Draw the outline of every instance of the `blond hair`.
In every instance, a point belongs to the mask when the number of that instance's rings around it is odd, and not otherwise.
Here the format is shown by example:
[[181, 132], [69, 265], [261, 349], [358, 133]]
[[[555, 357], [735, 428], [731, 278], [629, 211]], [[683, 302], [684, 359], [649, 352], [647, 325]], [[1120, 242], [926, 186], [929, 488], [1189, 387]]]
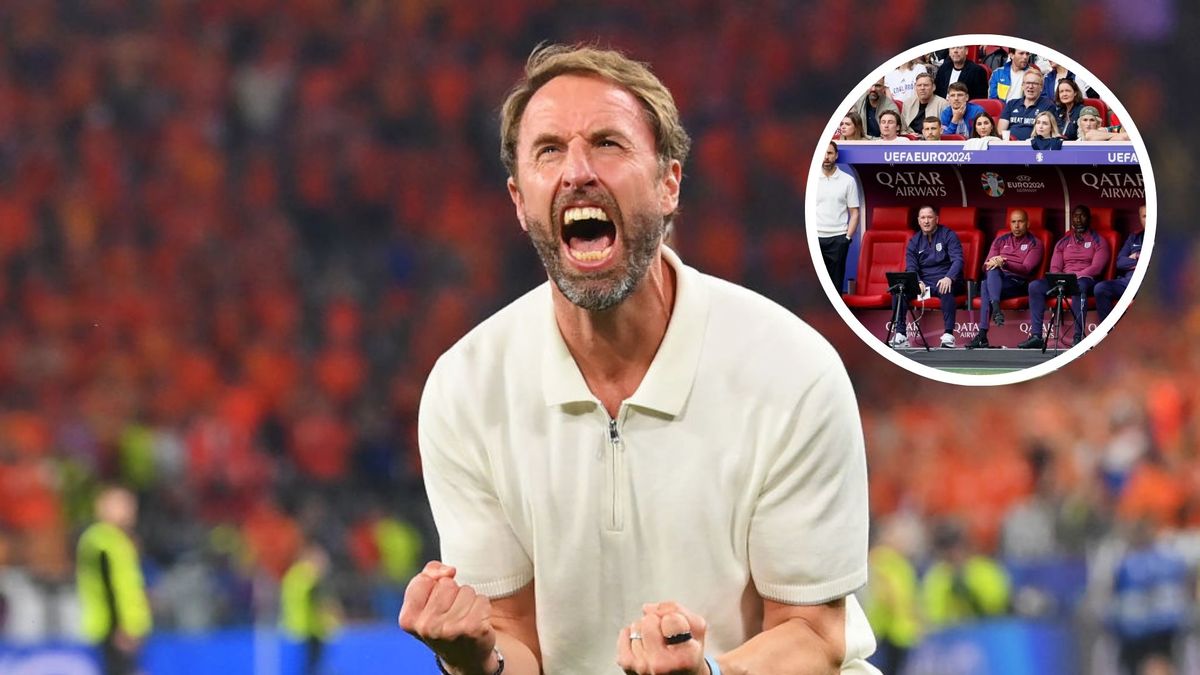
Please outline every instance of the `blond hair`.
[[646, 64], [630, 59], [618, 51], [600, 49], [585, 45], [542, 44], [535, 48], [526, 62], [524, 77], [511, 89], [503, 105], [500, 116], [501, 139], [500, 158], [511, 177], [517, 176], [516, 149], [519, 126], [526, 106], [538, 89], [557, 76], [568, 74], [590, 75], [606, 79], [624, 88], [641, 103], [654, 134], [660, 166], [664, 169], [671, 160], [685, 161], [691, 142], [679, 119], [678, 111], [672, 95]]

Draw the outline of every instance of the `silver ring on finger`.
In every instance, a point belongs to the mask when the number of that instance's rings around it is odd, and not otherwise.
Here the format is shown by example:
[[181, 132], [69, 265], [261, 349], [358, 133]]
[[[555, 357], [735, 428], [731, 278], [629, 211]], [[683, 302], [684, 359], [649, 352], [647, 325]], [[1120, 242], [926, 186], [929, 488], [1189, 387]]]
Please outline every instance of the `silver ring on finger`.
[[637, 640], [642, 640], [643, 638], [642, 633], [635, 631], [631, 631], [630, 636], [630, 641]]

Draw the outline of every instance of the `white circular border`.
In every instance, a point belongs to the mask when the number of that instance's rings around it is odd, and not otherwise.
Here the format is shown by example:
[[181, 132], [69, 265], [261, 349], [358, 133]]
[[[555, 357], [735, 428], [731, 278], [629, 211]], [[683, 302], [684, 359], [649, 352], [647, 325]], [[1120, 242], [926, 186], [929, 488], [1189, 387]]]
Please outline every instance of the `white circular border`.
[[[936, 39], [911, 48], [888, 60], [863, 79], [844, 99], [825, 128], [810, 165], [805, 203], [806, 230], [814, 268], [826, 294], [847, 325], [873, 350], [893, 363], [915, 374], [944, 383], [968, 386], [989, 386], [1019, 383], [1049, 374], [1079, 358], [1105, 338], [1125, 312], [1140, 288], [1152, 255], [1157, 216], [1157, 192], [1146, 146], [1131, 116], [1113, 93], [1090, 71], [1056, 50], [1026, 39], [996, 34], [963, 34]], [[1117, 112], [1123, 125], [1130, 132], [1131, 142], [1138, 154], [1146, 195], [1147, 219], [1143, 249], [1130, 284], [1106, 319], [1079, 344], [1040, 364], [1007, 373], [975, 375], [948, 372], [922, 364], [892, 349], [878, 336], [873, 334], [851, 311], [824, 270], [824, 262], [815, 228], [806, 225], [815, 221], [815, 189], [824, 153], [844, 114], [870, 85], [910, 59], [945, 48], [973, 44], [990, 44], [1021, 48], [1064, 65], [1082, 76], [1101, 96], [1109, 108]], [[865, 223], [865, 214], [859, 221]]]

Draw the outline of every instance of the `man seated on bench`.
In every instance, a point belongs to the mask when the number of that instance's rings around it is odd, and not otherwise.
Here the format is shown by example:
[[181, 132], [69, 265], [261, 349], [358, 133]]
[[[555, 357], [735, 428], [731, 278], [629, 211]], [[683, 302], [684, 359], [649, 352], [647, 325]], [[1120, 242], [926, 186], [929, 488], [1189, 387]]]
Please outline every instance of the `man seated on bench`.
[[[1073, 345], [1083, 340], [1087, 308], [1087, 297], [1091, 295], [1096, 282], [1102, 275], [1109, 261], [1110, 249], [1105, 239], [1090, 228], [1090, 208], [1080, 204], [1071, 211], [1071, 229], [1054, 247], [1049, 272], [1055, 273], [1077, 274], [1080, 294], [1071, 298], [1071, 309], [1075, 322]], [[1017, 346], [1023, 349], [1044, 349], [1043, 323], [1047, 300], [1048, 283], [1044, 278], [1032, 282], [1029, 287], [1029, 298], [1031, 317], [1031, 336]]]
[[[964, 259], [960, 240], [953, 230], [940, 224], [936, 208], [927, 205], [920, 208], [918, 215], [919, 230], [909, 240], [906, 250], [906, 270], [917, 273], [922, 294], [928, 289], [939, 298], [944, 322], [944, 331], [940, 343], [942, 347], [951, 348], [956, 346], [954, 333], [956, 306], [955, 293], [962, 289]], [[904, 321], [895, 327], [896, 332], [890, 342], [893, 347], [909, 347]], [[893, 312], [895, 312], [897, 299], [893, 297]]]
[[1001, 299], [1021, 296], [1027, 293], [1031, 277], [1037, 273], [1042, 263], [1045, 248], [1038, 238], [1029, 234], [1027, 213], [1021, 209], [1014, 209], [1010, 216], [1010, 232], [994, 239], [983, 265], [984, 277], [981, 289], [981, 309], [979, 327], [976, 337], [967, 345], [967, 349], [986, 348], [990, 347], [988, 340], [989, 317], [998, 326], [1003, 326], [1005, 318], [1000, 306]]

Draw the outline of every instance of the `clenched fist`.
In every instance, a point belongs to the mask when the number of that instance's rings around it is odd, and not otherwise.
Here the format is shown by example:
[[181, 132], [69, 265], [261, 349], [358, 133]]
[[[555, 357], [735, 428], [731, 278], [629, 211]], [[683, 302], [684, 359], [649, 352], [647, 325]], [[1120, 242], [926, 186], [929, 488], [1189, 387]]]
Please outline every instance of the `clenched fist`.
[[[629, 675], [708, 675], [709, 671], [704, 659], [704, 644], [707, 626], [705, 620], [673, 602], [643, 604], [643, 616], [622, 630], [618, 638], [618, 665]], [[691, 638], [685, 639], [690, 632]]]
[[467, 675], [478, 673], [495, 673], [499, 664], [495, 654], [496, 634], [491, 623], [491, 606], [487, 596], [477, 595], [472, 587], [459, 585], [455, 580], [456, 568], [432, 560], [407, 586], [398, 622], [401, 628], [426, 644], [442, 661], [450, 671]]

